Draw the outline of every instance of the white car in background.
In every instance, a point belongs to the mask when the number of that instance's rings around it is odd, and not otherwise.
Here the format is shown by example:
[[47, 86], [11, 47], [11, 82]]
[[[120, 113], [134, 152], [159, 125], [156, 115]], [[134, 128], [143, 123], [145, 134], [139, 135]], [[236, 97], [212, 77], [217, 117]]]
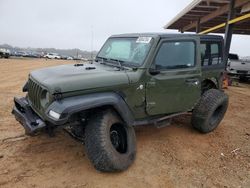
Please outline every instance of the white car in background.
[[10, 50], [4, 48], [0, 48], [0, 58], [9, 58], [10, 54]]
[[61, 56], [59, 54], [55, 53], [49, 53], [47, 54], [43, 57], [50, 59], [61, 59]]
[[239, 78], [240, 80], [244, 81], [249, 79], [250, 77], [250, 61], [248, 60], [246, 60], [240, 59], [238, 55], [236, 54], [229, 54], [229, 58], [227, 66], [227, 71], [228, 75], [234, 76]]

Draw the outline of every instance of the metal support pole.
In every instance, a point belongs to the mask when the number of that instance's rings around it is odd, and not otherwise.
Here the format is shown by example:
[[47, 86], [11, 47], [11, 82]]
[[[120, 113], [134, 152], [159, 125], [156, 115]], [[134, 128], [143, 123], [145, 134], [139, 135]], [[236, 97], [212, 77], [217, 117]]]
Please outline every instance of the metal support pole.
[[227, 21], [226, 25], [225, 34], [225, 38], [224, 47], [225, 45], [224, 54], [224, 63], [226, 67], [227, 65], [227, 63], [230, 50], [231, 43], [233, 31], [233, 28], [234, 24], [228, 24], [229, 21], [233, 19], [235, 15], [234, 12], [235, 14], [234, 8], [235, 4], [235, 0], [230, 0], [230, 9], [229, 9]]
[[200, 31], [200, 17], [197, 21], [196, 26], [196, 33], [199, 33]]

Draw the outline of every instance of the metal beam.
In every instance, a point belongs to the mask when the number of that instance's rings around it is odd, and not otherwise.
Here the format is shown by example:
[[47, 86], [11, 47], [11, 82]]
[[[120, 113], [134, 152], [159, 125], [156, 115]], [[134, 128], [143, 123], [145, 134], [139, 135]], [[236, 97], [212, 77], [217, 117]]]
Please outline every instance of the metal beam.
[[[229, 11], [230, 7], [230, 4], [229, 4], [222, 6], [223, 7], [216, 9], [218, 10], [214, 11], [211, 13], [201, 18], [200, 21], [201, 24], [207, 22], [212, 19], [221, 15], [224, 14]], [[234, 6], [235, 8], [240, 7], [249, 2], [249, 0], [236, 0], [235, 2], [235, 6]], [[195, 27], [196, 26], [196, 22], [194, 22], [190, 24], [182, 28], [184, 29], [181, 30], [186, 31]]]
[[235, 14], [235, 9], [234, 11], [235, 5], [235, 0], [230, 0], [230, 8], [228, 14], [227, 24], [226, 25], [225, 36], [224, 47], [225, 45], [224, 58], [224, 65], [227, 66], [227, 63], [230, 50], [232, 37], [233, 33], [233, 25], [235, 24], [229, 24], [229, 21], [233, 19]]
[[250, 13], [246, 14], [242, 16], [238, 17], [228, 21], [229, 22], [219, 24], [219, 25], [213, 27], [208, 29], [198, 33], [201, 34], [205, 34], [215, 31], [224, 27], [228, 24], [229, 25], [239, 22], [249, 19], [250, 19]]

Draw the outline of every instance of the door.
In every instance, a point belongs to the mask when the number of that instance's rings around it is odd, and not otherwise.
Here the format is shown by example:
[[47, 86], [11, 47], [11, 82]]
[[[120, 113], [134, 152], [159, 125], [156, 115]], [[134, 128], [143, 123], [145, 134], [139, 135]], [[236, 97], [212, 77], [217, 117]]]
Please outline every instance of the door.
[[193, 108], [194, 104], [196, 103], [200, 96], [201, 92], [201, 70], [199, 52], [197, 45], [199, 41], [194, 39], [184, 38], [185, 39], [167, 40], [162, 40], [159, 45], [153, 62], [151, 70], [153, 69], [155, 71], [149, 71], [150, 78], [146, 86], [146, 100], [147, 104], [146, 109], [148, 114], [152, 115], [163, 114], [167, 114], [187, 111]]

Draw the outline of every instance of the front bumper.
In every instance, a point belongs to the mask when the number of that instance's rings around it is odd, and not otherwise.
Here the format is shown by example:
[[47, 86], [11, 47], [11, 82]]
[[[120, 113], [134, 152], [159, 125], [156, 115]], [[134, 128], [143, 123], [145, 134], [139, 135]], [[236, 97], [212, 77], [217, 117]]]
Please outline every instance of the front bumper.
[[26, 98], [16, 98], [15, 96], [14, 101], [14, 106], [12, 112], [12, 113], [15, 117], [17, 121], [19, 121], [24, 128], [27, 135], [33, 135], [37, 132], [45, 127], [46, 127], [46, 123], [33, 111], [28, 102]]
[[227, 74], [231, 76], [242, 77], [250, 77], [250, 71], [240, 70], [231, 71], [227, 70]]

